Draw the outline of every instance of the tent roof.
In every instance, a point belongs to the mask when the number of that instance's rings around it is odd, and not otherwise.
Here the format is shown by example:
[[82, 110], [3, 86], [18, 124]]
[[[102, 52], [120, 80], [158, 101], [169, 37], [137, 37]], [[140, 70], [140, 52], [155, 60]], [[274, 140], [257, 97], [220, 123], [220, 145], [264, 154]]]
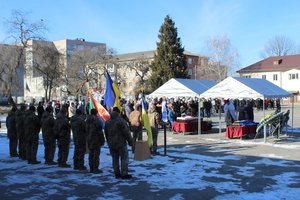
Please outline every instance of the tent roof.
[[149, 95], [149, 97], [161, 97], [165, 96], [170, 98], [175, 97], [173, 98], [180, 97], [198, 97], [199, 95], [207, 90], [213, 86], [216, 85], [216, 82], [212, 80], [196, 80], [188, 79], [172, 78], [164, 84]]
[[264, 79], [252, 78], [232, 77], [228, 77], [200, 95], [200, 98], [224, 98], [237, 99], [246, 98], [255, 99], [262, 98], [260, 99], [267, 98], [279, 98], [291, 96], [291, 94], [285, 90], [270, 82]]

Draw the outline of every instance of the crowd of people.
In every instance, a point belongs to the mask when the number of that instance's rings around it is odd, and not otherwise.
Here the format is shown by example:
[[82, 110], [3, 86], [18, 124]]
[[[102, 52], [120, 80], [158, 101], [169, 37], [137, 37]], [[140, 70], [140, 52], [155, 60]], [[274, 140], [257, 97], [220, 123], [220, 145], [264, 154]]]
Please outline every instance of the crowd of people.
[[[128, 179], [132, 177], [128, 172], [128, 144], [134, 154], [135, 150], [135, 145], [137, 140], [142, 140], [143, 132], [143, 127], [141, 98], [137, 98], [123, 101], [121, 111], [116, 107], [110, 109], [110, 120], [105, 121], [98, 116], [97, 110], [93, 109], [89, 109], [89, 105], [79, 101], [60, 103], [59, 101], [46, 103], [39, 102], [38, 106], [21, 104], [19, 107], [13, 106], [6, 119], [7, 133], [9, 140], [9, 151], [11, 157], [18, 157], [23, 160], [27, 160], [28, 164], [37, 164], [42, 163], [37, 158], [39, 135], [41, 130], [44, 147], [44, 154], [45, 164], [50, 165], [58, 165], [58, 167], [72, 167], [67, 163], [71, 140], [73, 138], [74, 147], [73, 166], [75, 170], [88, 170], [84, 163], [85, 154], [88, 152], [89, 166], [90, 173], [101, 173], [100, 164], [100, 157], [101, 147], [107, 142], [112, 158], [112, 165], [115, 177], [118, 178]], [[158, 155], [158, 150], [157, 140], [159, 132], [159, 128], [163, 125], [169, 125], [171, 128], [177, 117], [192, 116], [197, 117], [199, 104], [198, 99], [168, 99], [164, 97], [160, 98], [155, 98], [147, 101], [149, 122], [152, 130], [153, 144], [150, 148], [152, 155]], [[211, 117], [212, 113], [224, 112], [226, 124], [229, 125], [237, 120], [247, 120], [254, 121], [253, 108], [257, 102], [249, 100], [247, 101], [240, 101], [218, 100], [216, 99], [200, 101], [200, 113], [201, 117]], [[57, 148], [57, 163], [54, 159]]]
[[[40, 102], [37, 108], [33, 105], [27, 106], [23, 104], [19, 107], [13, 106], [6, 119], [7, 135], [9, 142], [9, 152], [11, 157], [17, 157], [28, 162], [28, 164], [39, 164], [42, 162], [37, 160], [37, 153], [39, 141], [39, 133], [42, 132], [42, 136], [44, 147], [44, 157], [46, 165], [57, 165], [64, 168], [71, 167], [67, 162], [69, 154], [72, 132], [74, 146], [73, 167], [76, 170], [88, 170], [84, 163], [85, 154], [88, 152], [89, 168], [91, 173], [99, 174], [103, 171], [99, 169], [100, 163], [100, 156], [101, 148], [104, 144], [106, 139], [112, 158], [112, 164], [116, 178], [129, 179], [132, 177], [128, 172], [128, 157], [127, 144], [131, 146], [133, 143], [129, 128], [121, 116], [118, 108], [114, 108], [110, 113], [111, 117], [104, 125], [100, 119], [96, 109], [91, 109], [89, 113], [83, 113], [78, 104], [76, 107], [75, 103], [61, 105], [59, 111], [55, 111], [51, 104], [44, 106]], [[58, 148], [57, 157], [57, 162], [54, 161], [56, 150]]]

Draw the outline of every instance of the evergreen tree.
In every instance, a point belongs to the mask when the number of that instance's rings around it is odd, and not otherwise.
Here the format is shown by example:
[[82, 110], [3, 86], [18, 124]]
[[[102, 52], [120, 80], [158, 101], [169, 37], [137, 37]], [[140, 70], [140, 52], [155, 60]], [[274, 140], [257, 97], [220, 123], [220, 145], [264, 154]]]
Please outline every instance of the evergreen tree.
[[182, 47], [180, 39], [177, 34], [177, 29], [174, 22], [172, 20], [168, 14], [165, 18], [164, 23], [160, 28], [158, 37], [160, 42], [157, 42], [157, 48], [156, 53], [154, 57], [154, 60], [150, 66], [152, 72], [149, 78], [150, 85], [152, 90], [156, 89], [172, 78], [188, 78], [186, 70], [187, 66], [186, 65], [186, 58], [184, 54], [184, 48]]

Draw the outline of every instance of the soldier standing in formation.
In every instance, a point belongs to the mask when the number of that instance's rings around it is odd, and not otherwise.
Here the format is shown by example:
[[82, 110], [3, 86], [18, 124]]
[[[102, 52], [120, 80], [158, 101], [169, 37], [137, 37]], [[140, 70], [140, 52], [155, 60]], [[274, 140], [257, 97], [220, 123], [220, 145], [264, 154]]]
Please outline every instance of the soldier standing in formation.
[[19, 158], [23, 160], [26, 160], [26, 148], [25, 133], [25, 129], [24, 125], [25, 117], [27, 111], [26, 110], [27, 108], [25, 104], [22, 104], [20, 108], [21, 109], [16, 112], [16, 127], [17, 135], [19, 142], [18, 146], [19, 154]]
[[97, 110], [95, 109], [91, 109], [91, 115], [88, 115], [86, 123], [87, 141], [88, 146], [89, 150], [89, 160], [90, 172], [93, 173], [100, 173], [103, 171], [99, 169], [98, 170], [99, 165], [99, 161], [101, 146], [103, 146], [105, 141], [100, 119], [98, 119], [97, 114]]
[[58, 162], [54, 162], [54, 158], [56, 147], [56, 137], [54, 128], [55, 124], [55, 120], [53, 116], [53, 108], [50, 106], [48, 106], [43, 114], [41, 119], [42, 131], [43, 140], [45, 149], [44, 148], [44, 152], [45, 164], [50, 165], [56, 165], [57, 163]]
[[17, 149], [18, 141], [16, 127], [16, 107], [13, 107], [9, 113], [6, 119], [7, 135], [7, 136], [9, 140], [9, 148], [10, 156], [13, 157], [18, 157]]
[[[125, 120], [120, 116], [120, 112], [118, 108], [114, 107], [113, 110], [110, 115], [111, 116], [110, 120], [106, 122], [105, 127], [105, 134], [108, 144], [112, 158], [112, 163], [114, 171], [115, 177], [117, 178], [128, 179], [132, 178], [132, 176], [128, 174], [128, 166], [129, 160], [128, 155], [127, 142], [131, 147], [133, 144], [133, 140], [128, 126]], [[121, 160], [121, 170], [120, 168], [120, 164], [119, 163]]]
[[71, 127], [73, 135], [74, 147], [75, 145], [74, 152], [73, 160], [74, 162], [74, 169], [77, 170], [86, 170], [86, 168], [84, 165], [84, 158], [86, 150], [86, 129], [85, 131], [86, 125], [84, 119], [82, 115], [82, 111], [79, 109], [77, 109], [75, 115], [71, 117]]
[[61, 167], [70, 167], [70, 165], [66, 163], [68, 158], [69, 151], [70, 137], [70, 126], [69, 121], [67, 117], [67, 111], [63, 106], [57, 115], [56, 120], [55, 129], [58, 139], [58, 166]]
[[29, 164], [37, 164], [42, 163], [36, 159], [37, 154], [39, 137], [40, 125], [40, 121], [38, 117], [35, 113], [36, 109], [34, 106], [30, 106], [29, 110], [25, 118], [24, 126], [25, 126], [26, 146], [26, 157]]

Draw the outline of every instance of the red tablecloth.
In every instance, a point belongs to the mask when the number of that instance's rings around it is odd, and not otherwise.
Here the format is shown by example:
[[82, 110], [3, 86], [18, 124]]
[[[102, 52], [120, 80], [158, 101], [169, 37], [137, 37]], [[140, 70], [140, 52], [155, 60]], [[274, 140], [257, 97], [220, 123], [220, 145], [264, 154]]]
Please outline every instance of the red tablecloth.
[[[172, 124], [172, 130], [175, 132], [198, 132], [198, 121], [177, 121]], [[206, 131], [212, 128], [209, 126], [207, 121], [201, 121], [201, 129], [202, 131]]]
[[227, 126], [226, 131], [226, 137], [229, 138], [240, 138], [246, 136], [255, 136], [256, 132], [256, 129], [257, 125], [251, 125], [249, 126]]

